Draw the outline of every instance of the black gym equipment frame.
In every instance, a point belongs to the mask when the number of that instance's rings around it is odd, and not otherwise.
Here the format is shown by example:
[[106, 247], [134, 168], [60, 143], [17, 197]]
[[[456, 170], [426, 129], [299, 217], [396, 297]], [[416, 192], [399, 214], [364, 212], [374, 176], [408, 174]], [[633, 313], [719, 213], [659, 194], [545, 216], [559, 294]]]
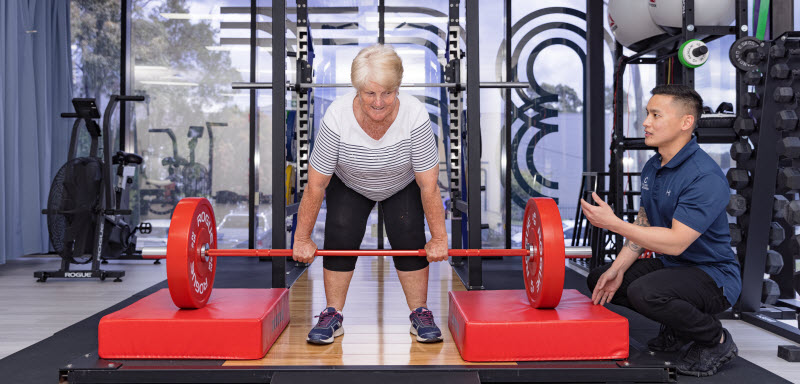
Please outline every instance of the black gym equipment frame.
[[381, 380], [379, 375], [410, 378], [404, 382], [435, 383], [556, 382], [609, 383], [614, 382], [677, 382], [676, 368], [672, 363], [646, 352], [641, 352], [632, 345], [630, 351], [630, 358], [625, 360], [521, 362], [502, 365], [424, 366], [420, 365], [384, 366], [267, 366], [224, 366], [225, 360], [110, 360], [98, 358], [96, 351], [77, 358], [59, 370], [59, 382], [68, 382], [72, 384], [117, 382], [126, 383], [169, 382], [174, 383], [262, 383], [309, 382], [324, 379], [336, 382], [360, 382]]
[[[734, 306], [733, 317], [742, 320], [800, 344], [800, 329], [778, 321], [783, 318], [782, 311], [792, 315], [800, 310], [800, 303], [793, 299], [783, 299], [778, 301], [778, 306], [783, 306], [785, 310], [767, 306], [762, 308], [761, 297], [767, 249], [770, 238], [770, 224], [773, 220], [773, 201], [776, 194], [786, 193], [776, 190], [776, 170], [782, 165], [773, 145], [780, 139], [781, 134], [776, 127], [776, 122], [773, 116], [777, 116], [779, 111], [788, 107], [775, 102], [772, 97], [777, 88], [787, 85], [787, 81], [775, 78], [770, 73], [773, 61], [779, 61], [769, 54], [756, 66], [764, 74], [763, 83], [755, 88], [761, 95], [761, 101], [757, 107], [740, 106], [751, 109], [758, 120], [758, 137], [752, 138], [755, 148], [752, 175], [752, 194], [747, 225], [742, 227], [746, 232], [745, 242], [737, 247], [737, 254], [744, 252], [745, 256], [742, 260], [742, 291], [738, 304]], [[780, 36], [772, 36], [775, 40], [761, 42], [762, 52], [769, 52], [772, 45], [782, 45], [791, 41], [794, 47], [800, 39], [800, 32], [788, 32]], [[794, 269], [794, 251], [787, 244], [788, 238], [778, 248], [785, 260], [784, 268]], [[738, 94], [740, 103], [748, 91], [743, 85], [742, 91]], [[791, 160], [791, 167], [797, 167], [796, 160]], [[789, 229], [794, 230], [794, 226], [788, 225]]]
[[[501, 366], [472, 365], [454, 366], [268, 366], [225, 367], [222, 360], [108, 360], [98, 358], [96, 351], [88, 353], [64, 366], [59, 373], [60, 380], [72, 383], [103, 382], [270, 382], [302, 375], [314, 375], [345, 380], [359, 375], [381, 373], [401, 375], [411, 373], [419, 377], [438, 378], [437, 382], [508, 382], [676, 382], [676, 369], [670, 363], [652, 356], [632, 340], [630, 358], [626, 360], [544, 362], [522, 362]], [[462, 174], [467, 180], [464, 200], [454, 201], [453, 214], [459, 216], [465, 212], [467, 221], [467, 245], [471, 248], [481, 248], [480, 199], [480, 115], [478, 21], [478, 0], [467, 0], [466, 29], [472, 38], [467, 38], [467, 60], [468, 80], [466, 86], [471, 96], [467, 101], [467, 121], [473, 123], [467, 125], [466, 171]], [[250, 216], [254, 217], [259, 192], [257, 181], [258, 138], [256, 89], [251, 89], [250, 138]], [[282, 180], [285, 175], [285, 131], [277, 127], [285, 127], [285, 113], [273, 113], [273, 180]], [[284, 228], [287, 215], [296, 214], [296, 204], [289, 210], [284, 199], [284, 182], [274, 182], [272, 188], [273, 228]], [[288, 268], [287, 258], [272, 258], [272, 287], [288, 287], [306, 269], [302, 267]], [[274, 53], [285, 49], [284, 31], [285, 27], [286, 1], [273, 2], [272, 44]], [[482, 267], [479, 258], [471, 258], [459, 275], [466, 286], [474, 289], [482, 287]], [[273, 83], [281, 84], [286, 82], [283, 56], [273, 55]], [[285, 88], [276, 86], [272, 91], [273, 110], [285, 110]], [[256, 68], [256, 28], [252, 28], [250, 41], [251, 55], [250, 66]], [[273, 248], [285, 247], [285, 231], [273, 230]], [[251, 0], [251, 23], [256, 26], [257, 0]], [[253, 242], [255, 229], [251, 219], [250, 229], [250, 249], [254, 246]], [[255, 71], [251, 71], [250, 82], [256, 82]], [[460, 225], [457, 243], [461, 244]], [[122, 6], [130, 6], [130, 2], [125, 0]]]
[[[472, 95], [467, 101], [467, 121], [475, 122], [466, 126], [467, 151], [465, 168], [460, 154], [449, 162], [456, 164], [457, 179], [466, 178], [463, 183], [457, 183], [450, 189], [460, 191], [454, 197], [452, 207], [453, 225], [452, 248], [460, 248], [465, 241], [467, 248], [481, 248], [480, 197], [480, 134], [479, 47], [477, 38], [467, 39], [467, 50], [474, 53], [467, 58], [468, 78], [465, 89], [456, 86], [459, 104], [462, 90], [473, 90]], [[308, 39], [304, 49], [298, 43], [296, 81], [292, 90], [301, 93], [302, 84], [311, 82], [308, 50], [313, 43], [310, 37], [307, 1], [299, 0], [297, 4], [298, 34], [303, 27], [308, 33]], [[272, 170], [273, 180], [282, 180], [285, 176], [285, 115], [273, 112], [273, 127]], [[307, 269], [307, 265], [290, 262], [290, 258], [273, 257], [272, 288], [289, 287]], [[288, 207], [285, 198], [285, 183], [274, 182], [272, 188], [273, 228], [285, 228], [285, 217], [297, 214], [299, 203]], [[454, 264], [454, 269], [467, 289], [483, 289], [481, 259], [471, 258], [465, 262]], [[449, 28], [457, 33], [448, 32], [448, 41], [456, 46], [451, 55], [452, 73], [458, 77], [460, 60], [463, 55], [459, 47], [459, 0], [451, 0]], [[279, 32], [285, 30], [286, 5], [284, 1], [272, 6], [272, 40], [273, 52], [285, 52], [285, 36]], [[466, 6], [467, 12], [467, 30], [472, 29], [478, 36], [478, 0], [468, 0]], [[254, 197], [258, 192], [256, 177], [258, 170], [251, 160], [250, 169], [250, 215], [254, 217], [257, 204]], [[258, 158], [258, 133], [256, 113], [250, 113], [251, 137], [250, 151], [252, 159]], [[272, 84], [286, 84], [285, 63], [281, 60], [273, 60], [273, 75]], [[282, 87], [272, 87], [273, 110], [285, 110], [285, 91]], [[279, 230], [273, 230], [272, 247], [278, 249], [286, 248], [286, 234]], [[300, 147], [298, 153], [298, 195], [302, 195], [304, 188], [303, 168], [300, 163], [302, 156]], [[459, 141], [463, 131], [460, 114], [449, 118], [459, 120], [455, 132], [451, 132], [451, 139]], [[256, 38], [251, 30], [251, 66], [255, 68]], [[254, 247], [255, 220], [250, 221], [250, 248]], [[254, 0], [251, 4], [251, 22], [256, 23], [257, 8]], [[255, 99], [256, 86], [251, 91], [251, 111], [256, 110]], [[467, 220], [467, 238], [462, 234], [461, 225], [463, 219]], [[307, 134], [298, 130], [298, 143]], [[250, 84], [257, 82], [251, 70]], [[386, 8], [379, 5], [379, 9], [385, 12]], [[464, 192], [460, 185], [467, 185]], [[284, 127], [283, 131], [274, 127]], [[381, 30], [379, 41], [383, 34]]]
[[[468, 109], [465, 129], [462, 133], [468, 144], [464, 158], [465, 164], [459, 164], [462, 178], [474, 183], [466, 182], [456, 191], [459, 195], [450, 208], [453, 217], [452, 230], [454, 248], [481, 248], [481, 230], [486, 227], [481, 222], [480, 200], [483, 188], [480, 184], [480, 136], [479, 43], [477, 38], [467, 39], [467, 51], [473, 52], [466, 60], [469, 72], [474, 75], [461, 90], [472, 90], [473, 96], [466, 101]], [[250, 88], [249, 139], [248, 210], [249, 214], [248, 241], [250, 248], [255, 248], [256, 228], [256, 212], [260, 203], [261, 189], [258, 183], [259, 133], [256, 95], [259, 88]], [[130, 93], [131, 76], [130, 33], [131, 0], [122, 0], [122, 12], [121, 89], [123, 95]], [[289, 287], [305, 270], [306, 266], [291, 262], [287, 259], [260, 258], [275, 262], [272, 279], [272, 287]], [[281, 197], [285, 195], [285, 184], [275, 182], [272, 188], [273, 228], [285, 228], [284, 218], [296, 214], [300, 203], [289, 204]], [[483, 287], [481, 261], [473, 258], [453, 266], [467, 289], [479, 289]], [[277, 161], [280, 154], [285, 154], [285, 147], [277, 147], [286, 141], [286, 130], [273, 129], [272, 168], [273, 182], [285, 178], [285, 157]], [[128, 107], [121, 109], [120, 121], [125, 133], [120, 136], [120, 149], [134, 146]], [[467, 1], [466, 30], [472, 30], [477, 37], [479, 31], [478, 2]], [[379, 29], [378, 42], [384, 40], [385, 12], [396, 12], [410, 7], [386, 7], [382, 0], [378, 2]], [[587, 140], [584, 146], [594, 154], [589, 163], [593, 169], [602, 162], [602, 143], [597, 140]], [[286, 37], [276, 32], [280, 26], [286, 27], [286, 19], [280, 19], [277, 24], [271, 23], [272, 43], [276, 53], [281, 45], [286, 50]], [[507, 20], [505, 30], [507, 78], [512, 79], [510, 39], [511, 23]], [[252, 27], [248, 43], [250, 50], [250, 68], [256, 68], [256, 51], [259, 39], [255, 36], [258, 28]], [[273, 70], [284, 69], [273, 73], [273, 83], [286, 80], [285, 65], [278, 59], [279, 55], [273, 55]], [[272, 89], [272, 110], [285, 109], [284, 90]], [[510, 203], [505, 203], [506, 212], [504, 220], [506, 245], [510, 249], [511, 233], [511, 216]], [[272, 230], [272, 248], [283, 248], [287, 247], [284, 230]], [[259, 11], [270, 7], [258, 7], [258, 0], [251, 0], [249, 9], [251, 25], [256, 25]], [[506, 151], [506, 180], [505, 197], [510, 200], [511, 193], [509, 172], [511, 159], [511, 151]], [[276, 113], [272, 118], [273, 127], [285, 127], [286, 117]], [[307, 1], [299, 0], [295, 9], [299, 13], [308, 14]], [[511, 98], [506, 96], [506, 125], [510, 125]], [[450, 11], [455, 10], [457, 19], [461, 0], [450, 0]], [[379, 225], [378, 249], [383, 247], [383, 227]], [[506, 148], [511, 148], [510, 126], [505, 134]], [[310, 33], [311, 23], [305, 17], [296, 26], [306, 25]], [[298, 92], [304, 79], [298, 78], [292, 88]], [[298, 197], [302, 192], [302, 175], [298, 172]], [[505, 15], [508, 20], [511, 13], [511, 2], [507, 0]], [[595, 84], [603, 84], [603, 75], [591, 77]], [[599, 9], [594, 1], [587, 0], [587, 9]], [[272, 7], [282, 9], [284, 18], [287, 10], [285, 2]], [[249, 83], [256, 83], [256, 73], [253, 69], [250, 73]], [[595, 53], [602, 65], [602, 47]], [[237, 12], [241, 12], [244, 7], [227, 7]], [[466, 235], [461, 228], [464, 219]], [[379, 209], [379, 224], [383, 221]], [[309, 36], [308, 45], [314, 44]], [[335, 7], [340, 10], [350, 7]], [[588, 37], [593, 31], [587, 30]], [[601, 64], [592, 68], [602, 68]]]

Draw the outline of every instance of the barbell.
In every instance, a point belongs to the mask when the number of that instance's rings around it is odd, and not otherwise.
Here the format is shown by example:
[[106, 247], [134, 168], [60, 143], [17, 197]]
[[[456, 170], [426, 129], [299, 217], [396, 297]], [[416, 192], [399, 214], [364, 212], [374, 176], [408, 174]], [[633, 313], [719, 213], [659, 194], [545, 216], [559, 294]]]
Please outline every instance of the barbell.
[[[184, 198], [179, 201], [172, 214], [166, 248], [142, 248], [142, 258], [162, 257], [166, 252], [168, 285], [171, 298], [177, 307], [187, 309], [202, 308], [207, 302], [213, 286], [216, 269], [216, 258], [228, 256], [248, 256], [259, 257], [292, 256], [292, 249], [217, 249], [216, 223], [211, 203], [206, 198]], [[563, 230], [559, 211], [555, 202], [548, 198], [532, 198], [527, 202], [523, 220], [522, 249], [448, 249], [448, 256], [522, 256], [523, 270], [526, 290], [531, 306], [535, 308], [555, 308], [560, 300], [564, 282], [565, 258], [591, 258], [591, 247], [564, 247]], [[317, 250], [314, 256], [407, 256], [426, 257], [426, 250]]]
[[[295, 88], [297, 85], [301, 89], [326, 88], [350, 88], [354, 86], [350, 83], [300, 83], [296, 85], [288, 82], [286, 84], [287, 89]], [[531, 88], [530, 84], [526, 82], [479, 82], [479, 88], [502, 89], [510, 88], [515, 89]], [[466, 89], [466, 83], [451, 83], [402, 83], [399, 87], [404, 88], [454, 88], [458, 87], [462, 89]], [[272, 89], [274, 84], [270, 82], [232, 82], [232, 89]]]

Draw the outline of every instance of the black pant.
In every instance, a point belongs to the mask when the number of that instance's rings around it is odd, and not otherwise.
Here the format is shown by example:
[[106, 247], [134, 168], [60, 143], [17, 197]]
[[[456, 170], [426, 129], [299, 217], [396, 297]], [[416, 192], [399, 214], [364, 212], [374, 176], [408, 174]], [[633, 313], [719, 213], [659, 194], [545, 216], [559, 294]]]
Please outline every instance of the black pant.
[[[722, 329], [721, 322], [714, 316], [730, 306], [721, 289], [707, 273], [696, 267], [675, 267], [665, 268], [660, 259], [639, 259], [630, 266], [623, 276], [623, 282], [610, 302], [630, 308], [647, 317], [673, 329], [678, 335], [702, 344], [711, 344], [718, 342]], [[592, 270], [587, 278], [588, 288], [593, 291], [599, 278], [612, 265], [610, 263]]]
[[[339, 249], [343, 250], [358, 249], [363, 239], [368, 218], [376, 202], [365, 197], [346, 186], [335, 174], [331, 179], [326, 191], [327, 212], [324, 239], [324, 249], [331, 250]], [[396, 250], [412, 250], [423, 249], [426, 243], [424, 227], [424, 212], [421, 199], [420, 188], [413, 180], [408, 186], [380, 203], [379, 208], [383, 213], [387, 235], [392, 248]], [[357, 260], [357, 256], [324, 256], [323, 261], [323, 268], [334, 271], [353, 271]], [[426, 258], [411, 256], [392, 257], [398, 271], [415, 271], [425, 268], [429, 264]]]

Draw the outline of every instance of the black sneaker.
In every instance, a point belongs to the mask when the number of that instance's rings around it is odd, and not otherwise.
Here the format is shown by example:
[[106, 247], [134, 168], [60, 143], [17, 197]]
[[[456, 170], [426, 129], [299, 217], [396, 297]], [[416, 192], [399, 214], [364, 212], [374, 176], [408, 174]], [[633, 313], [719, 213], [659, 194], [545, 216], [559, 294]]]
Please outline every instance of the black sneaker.
[[675, 352], [681, 350], [686, 345], [690, 343], [691, 341], [678, 336], [673, 329], [662, 324], [658, 336], [648, 341], [647, 344], [649, 350], [659, 352]]
[[729, 332], [723, 328], [724, 339], [724, 343], [718, 343], [711, 347], [701, 345], [697, 343], [692, 344], [677, 365], [677, 372], [684, 375], [695, 376], [699, 377], [704, 376], [710, 376], [716, 373], [720, 367], [732, 360], [738, 355], [738, 349]]

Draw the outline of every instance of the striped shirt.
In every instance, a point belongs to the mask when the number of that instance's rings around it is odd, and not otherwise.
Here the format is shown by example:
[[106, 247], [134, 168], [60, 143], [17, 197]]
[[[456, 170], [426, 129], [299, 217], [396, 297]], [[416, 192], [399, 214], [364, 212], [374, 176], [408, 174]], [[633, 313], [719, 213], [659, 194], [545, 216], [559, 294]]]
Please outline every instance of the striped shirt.
[[398, 93], [399, 110], [396, 118], [382, 138], [378, 140], [372, 138], [359, 126], [353, 111], [353, 102], [357, 92], [354, 90], [333, 101], [322, 119], [309, 162], [312, 168], [326, 176], [336, 174], [346, 186], [374, 201], [382, 201], [403, 189], [415, 179], [415, 173], [429, 170], [438, 165], [439, 159], [437, 146], [427, 111], [423, 104], [413, 96], [402, 93]]

